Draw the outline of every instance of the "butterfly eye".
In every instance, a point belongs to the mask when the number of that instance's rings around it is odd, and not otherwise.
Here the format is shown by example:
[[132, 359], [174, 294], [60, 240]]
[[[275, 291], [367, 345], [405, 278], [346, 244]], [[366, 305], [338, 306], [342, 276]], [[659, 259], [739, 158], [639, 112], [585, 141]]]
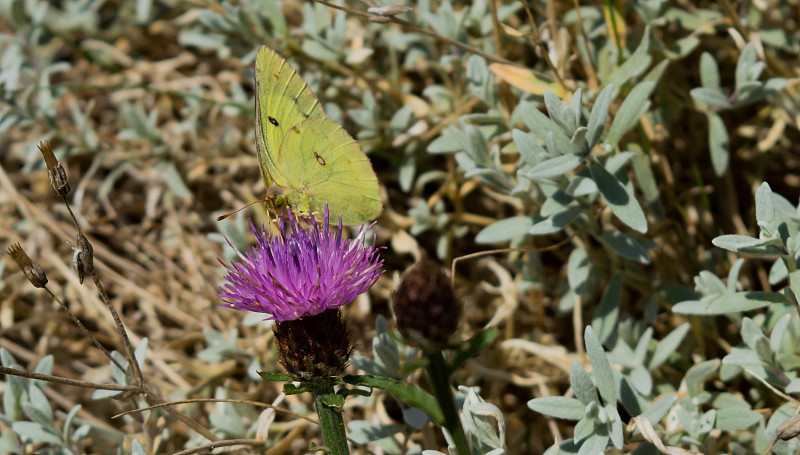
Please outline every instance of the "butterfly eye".
[[275, 197], [274, 202], [275, 205], [277, 209], [283, 208], [286, 204], [286, 200], [283, 195], [279, 195]]

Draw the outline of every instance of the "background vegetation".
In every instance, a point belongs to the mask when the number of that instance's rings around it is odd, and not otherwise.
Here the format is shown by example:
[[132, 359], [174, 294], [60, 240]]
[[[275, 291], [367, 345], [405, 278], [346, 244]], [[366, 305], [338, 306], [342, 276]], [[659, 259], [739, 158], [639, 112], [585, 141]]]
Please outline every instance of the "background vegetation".
[[[369, 154], [386, 203], [374, 229], [388, 273], [347, 310], [360, 347], [353, 366], [403, 378], [406, 349], [394, 345], [380, 316], [391, 319], [390, 296], [396, 274], [423, 256], [449, 266], [455, 258], [510, 246], [519, 250], [464, 258], [455, 265], [455, 285], [465, 307], [460, 340], [487, 326], [499, 328], [501, 336], [454, 377], [496, 408], [485, 408], [496, 439], [485, 429], [481, 453], [504, 446], [509, 453], [542, 453], [558, 439], [565, 453], [630, 452], [655, 453], [658, 443], [701, 453], [748, 453], [765, 450], [777, 426], [795, 412], [800, 328], [795, 299], [800, 161], [797, 85], [800, 7], [796, 1], [592, 1], [551, 1], [419, 1], [400, 15], [373, 2], [340, 2], [347, 12], [319, 2], [260, 0], [225, 1], [1, 0], [0, 11], [0, 245], [18, 242], [46, 269], [52, 289], [105, 345], [122, 350], [114, 325], [92, 285], [80, 285], [69, 264], [74, 231], [65, 207], [53, 194], [36, 144], [47, 138], [66, 167], [72, 185], [71, 204], [95, 250], [95, 264], [135, 346], [146, 340], [145, 379], [167, 399], [218, 397], [274, 402], [282, 389], [257, 377], [256, 370], [277, 371], [272, 332], [260, 319], [218, 306], [219, 257], [231, 258], [224, 236], [242, 248], [252, 240], [246, 219], [267, 220], [258, 204], [220, 223], [214, 218], [264, 196], [253, 140], [253, 60], [260, 44], [276, 49], [304, 76], [333, 119], [342, 123]], [[161, 410], [112, 419], [112, 415], [144, 405], [137, 397], [110, 399], [96, 391], [5, 376], [1, 382], [0, 451], [113, 452], [130, 453], [133, 438], [150, 452], [171, 453], [208, 442]], [[10, 259], [0, 262], [0, 362], [101, 383], [115, 380], [108, 361], [78, 330], [50, 296], [30, 286]], [[178, 407], [225, 440], [266, 437], [269, 453], [302, 452], [319, 438], [318, 428], [297, 417], [244, 404], [204, 403]], [[349, 398], [345, 414], [358, 451], [414, 452], [445, 447], [440, 431], [413, 418], [387, 395]], [[309, 398], [289, 395], [279, 404], [303, 415], [314, 412]], [[563, 402], [531, 399], [562, 396], [579, 398], [578, 411]], [[614, 368], [606, 370], [596, 362], [601, 342]], [[645, 432], [633, 419], [647, 410], [653, 429]], [[573, 359], [592, 371], [595, 379], [588, 386]], [[780, 442], [775, 453], [796, 453], [792, 442]]]

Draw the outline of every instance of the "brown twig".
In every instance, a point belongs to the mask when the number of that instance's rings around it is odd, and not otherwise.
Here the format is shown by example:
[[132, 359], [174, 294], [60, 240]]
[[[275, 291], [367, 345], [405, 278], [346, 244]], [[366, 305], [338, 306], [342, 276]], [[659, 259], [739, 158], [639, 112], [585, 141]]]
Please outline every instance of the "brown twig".
[[225, 440], [217, 441], [201, 446], [188, 449], [174, 453], [174, 455], [188, 455], [198, 453], [211, 453], [213, 449], [221, 447], [228, 447], [237, 445], [260, 446], [265, 445], [266, 441], [254, 439], [234, 439], [230, 440]]
[[72, 311], [45, 285], [44, 289], [60, 306], [70, 317], [84, 335], [92, 341], [105, 355], [109, 360], [133, 382], [131, 377], [127, 370], [123, 367], [87, 328], [82, 323]]
[[[143, 375], [140, 367], [135, 357], [135, 351], [131, 343], [127, 333], [117, 312], [110, 300], [98, 276], [95, 268], [92, 262], [91, 252], [87, 260], [88, 264], [84, 266], [86, 271], [90, 274], [103, 301], [113, 318], [117, 331], [121, 338], [127, 354], [131, 370], [136, 378], [137, 383], [140, 387], [143, 383]], [[89, 244], [71, 208], [66, 195], [61, 195], [62, 199], [72, 219], [78, 234], [78, 239], [77, 246], [81, 247], [81, 239], [85, 240], [91, 250], [91, 244]]]
[[108, 384], [98, 383], [61, 377], [38, 373], [28, 371], [0, 366], [0, 374], [4, 374], [57, 383], [87, 388], [107, 390], [116, 390], [126, 392], [140, 392], [139, 386], [130, 385]]
[[519, 66], [514, 63], [501, 57], [489, 54], [479, 49], [458, 41], [448, 38], [430, 30], [423, 28], [404, 20], [391, 16], [386, 16], [367, 13], [341, 5], [334, 4], [324, 0], [310, 0], [329, 7], [335, 9], [343, 11], [349, 14], [365, 18], [372, 21], [382, 23], [392, 23], [397, 24], [408, 30], [429, 36], [437, 40], [448, 44], [458, 48], [466, 52], [478, 55], [490, 62]]
[[315, 420], [284, 408], [265, 403], [250, 400], [228, 399], [202, 398], [192, 399], [166, 402], [151, 406], [127, 411], [118, 414], [111, 417], [113, 419], [126, 415], [134, 413], [146, 411], [163, 407], [181, 404], [196, 403], [212, 403], [221, 402], [247, 404], [258, 407], [270, 408], [294, 417], [306, 420], [311, 423], [320, 424]]
[[527, 14], [533, 30], [532, 34], [529, 34], [529, 37], [535, 46], [539, 47], [544, 60], [553, 73], [557, 81], [566, 92], [567, 89], [566, 85], [558, 69], [552, 61], [549, 56], [548, 50], [541, 40], [539, 29], [536, 23], [535, 18], [526, 1], [524, 0], [520, 0]]
[[582, 13], [581, 15], [579, 0], [574, 0], [575, 9], [579, 31], [585, 47], [588, 60], [586, 67], [590, 82], [590, 87], [598, 87], [599, 83], [595, 69], [595, 63], [590, 52], [591, 48], [582, 18]]

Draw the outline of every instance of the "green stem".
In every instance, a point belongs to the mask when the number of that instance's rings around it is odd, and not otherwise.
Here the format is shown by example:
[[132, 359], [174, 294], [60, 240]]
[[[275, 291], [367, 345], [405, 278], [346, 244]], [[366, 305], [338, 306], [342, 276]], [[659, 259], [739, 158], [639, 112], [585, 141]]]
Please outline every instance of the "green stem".
[[322, 430], [323, 440], [328, 449], [330, 455], [349, 455], [349, 451], [342, 412], [340, 408], [326, 403], [325, 397], [334, 394], [333, 382], [329, 380], [324, 380], [319, 382], [315, 388], [314, 393], [318, 418]]
[[444, 426], [448, 430], [452, 437], [459, 455], [471, 455], [466, 437], [459, 419], [453, 394], [451, 390], [450, 381], [450, 373], [441, 350], [432, 350], [425, 353], [429, 360], [427, 368], [428, 378], [443, 414], [445, 422]]

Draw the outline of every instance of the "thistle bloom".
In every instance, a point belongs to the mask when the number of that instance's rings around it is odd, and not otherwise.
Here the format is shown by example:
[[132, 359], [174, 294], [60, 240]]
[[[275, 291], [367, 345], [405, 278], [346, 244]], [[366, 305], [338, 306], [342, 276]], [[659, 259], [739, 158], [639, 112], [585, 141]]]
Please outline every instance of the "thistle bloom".
[[221, 287], [219, 295], [228, 307], [245, 311], [269, 313], [268, 319], [283, 322], [319, 314], [328, 309], [337, 308], [350, 302], [358, 295], [369, 289], [383, 273], [377, 247], [358, 240], [366, 229], [363, 225], [356, 240], [342, 238], [342, 223], [340, 217], [338, 229], [332, 232], [329, 228], [329, 214], [326, 206], [324, 223], [320, 224], [312, 218], [312, 224], [307, 231], [299, 227], [294, 215], [289, 215], [289, 227], [282, 216], [279, 222], [280, 235], [268, 235], [262, 225], [260, 231], [250, 222], [257, 239], [257, 246], [245, 254], [238, 252], [241, 262], [229, 265], [221, 262], [227, 269], [226, 283]]

